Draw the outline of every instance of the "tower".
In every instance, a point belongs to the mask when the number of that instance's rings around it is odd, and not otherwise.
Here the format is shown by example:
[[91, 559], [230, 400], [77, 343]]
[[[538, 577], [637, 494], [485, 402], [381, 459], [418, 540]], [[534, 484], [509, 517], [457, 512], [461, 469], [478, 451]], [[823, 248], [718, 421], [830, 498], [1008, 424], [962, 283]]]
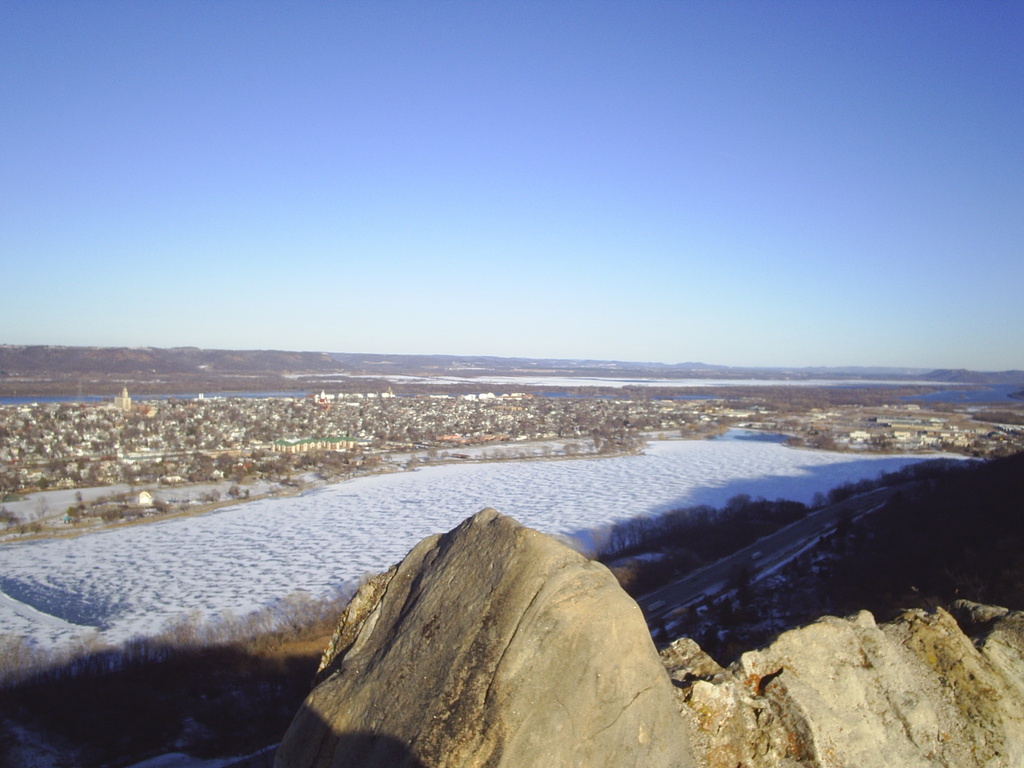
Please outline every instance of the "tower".
[[114, 397], [114, 408], [126, 412], [132, 411], [132, 401], [129, 395], [126, 387], [123, 387], [121, 395]]

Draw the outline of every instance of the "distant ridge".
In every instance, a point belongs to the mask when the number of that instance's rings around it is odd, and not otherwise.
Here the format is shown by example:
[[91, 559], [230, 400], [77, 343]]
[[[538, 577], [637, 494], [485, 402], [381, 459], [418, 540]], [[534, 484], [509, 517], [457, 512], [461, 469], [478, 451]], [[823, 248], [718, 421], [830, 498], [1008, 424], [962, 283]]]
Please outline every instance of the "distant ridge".
[[751, 379], [760, 378], [801, 379], [809, 380], [830, 378], [912, 380], [981, 385], [1024, 384], [1024, 371], [980, 372], [958, 369], [931, 370], [905, 367], [737, 367], [695, 362], [669, 363], [607, 360], [515, 357], [322, 352], [316, 351], [203, 349], [195, 347], [88, 347], [45, 345], [0, 345], [0, 376], [32, 375], [129, 374], [298, 374], [348, 373], [365, 375], [400, 374], [416, 375], [559, 374], [570, 376]]
[[187, 373], [212, 370], [223, 372], [311, 371], [322, 372], [341, 370], [341, 366], [325, 354], [318, 352], [294, 352], [271, 350], [205, 350], [193, 347], [161, 348], [34, 346], [6, 346], [0, 346], [0, 370], [7, 374], [66, 374], [89, 373], [111, 374], [148, 373]]
[[1024, 371], [1018, 370], [1011, 370], [999, 372], [977, 372], [964, 369], [939, 369], [928, 372], [926, 376], [929, 380], [963, 384], [979, 384], [988, 385], [1015, 384], [1024, 382]]

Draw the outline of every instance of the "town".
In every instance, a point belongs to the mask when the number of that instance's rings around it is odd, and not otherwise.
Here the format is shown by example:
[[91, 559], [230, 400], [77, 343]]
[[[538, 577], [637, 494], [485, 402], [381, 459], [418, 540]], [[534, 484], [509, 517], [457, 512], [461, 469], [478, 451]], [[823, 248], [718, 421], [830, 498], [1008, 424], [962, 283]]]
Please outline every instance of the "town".
[[[524, 393], [395, 395], [390, 391], [361, 394], [323, 392], [302, 397], [210, 397], [133, 399], [126, 389], [105, 403], [65, 402], [1, 406], [0, 416], [0, 524], [13, 534], [40, 533], [46, 520], [72, 526], [108, 524], [300, 490], [311, 485], [442, 461], [547, 459], [619, 454], [640, 451], [648, 439], [706, 438], [733, 427], [785, 435], [792, 446], [828, 450], [903, 452], [952, 452], [982, 457], [1003, 455], [1024, 449], [1024, 429], [1019, 404], [989, 408], [942, 405], [931, 408], [903, 401], [873, 405], [792, 406], [770, 397], [663, 399], [636, 396], [618, 397], [546, 396]], [[16, 503], [31, 493], [78, 490], [67, 505], [39, 504], [28, 513]]]

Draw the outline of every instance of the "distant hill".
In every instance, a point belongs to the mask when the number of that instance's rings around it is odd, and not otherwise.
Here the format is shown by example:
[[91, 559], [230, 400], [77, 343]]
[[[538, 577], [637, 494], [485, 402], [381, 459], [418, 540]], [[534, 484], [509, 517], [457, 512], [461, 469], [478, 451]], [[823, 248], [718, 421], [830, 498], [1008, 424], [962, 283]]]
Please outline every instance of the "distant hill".
[[400, 369], [406, 372], [414, 371], [426, 374], [456, 374], [462, 376], [482, 375], [487, 373], [522, 374], [553, 373], [582, 376], [596, 375], [605, 376], [666, 376], [678, 373], [695, 376], [711, 373], [719, 376], [733, 368], [694, 362], [674, 364], [580, 359], [523, 358], [519, 357], [434, 355], [405, 355], [330, 353], [331, 358], [343, 364], [347, 369], [379, 373], [387, 371], [394, 372]]
[[1010, 370], [999, 372], [979, 372], [962, 369], [939, 369], [928, 372], [925, 376], [928, 381], [946, 382], [960, 384], [998, 385], [1015, 384], [1024, 382], [1024, 371], [1018, 370]]
[[150, 373], [164, 374], [206, 372], [327, 372], [343, 370], [343, 366], [326, 354], [318, 352], [295, 352], [271, 350], [207, 350], [191, 347], [163, 349], [159, 348], [32, 346], [1, 346], [0, 351], [0, 370], [7, 374], [127, 374]]
[[37, 345], [31, 346], [1, 345], [0, 350], [0, 376], [72, 376], [88, 374], [117, 375], [316, 374], [341, 373], [368, 375], [401, 374], [427, 376], [521, 375], [554, 374], [572, 377], [783, 379], [800, 380], [837, 379], [924, 380], [947, 383], [989, 385], [1020, 383], [1024, 387], [1024, 371], [982, 372], [963, 370], [928, 370], [915, 368], [849, 367], [760, 368], [723, 366], [698, 362], [670, 363], [581, 359], [541, 359], [489, 356], [417, 355], [269, 350], [222, 350], [191, 347], [160, 348], [152, 347], [84, 347]]

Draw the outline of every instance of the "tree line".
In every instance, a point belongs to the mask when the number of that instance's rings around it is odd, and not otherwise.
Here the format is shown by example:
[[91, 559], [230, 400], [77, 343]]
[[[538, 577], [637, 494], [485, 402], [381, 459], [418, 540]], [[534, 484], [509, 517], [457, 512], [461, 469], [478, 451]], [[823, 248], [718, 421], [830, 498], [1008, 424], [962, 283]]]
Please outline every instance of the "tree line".
[[832, 489], [826, 494], [816, 493], [810, 505], [783, 499], [770, 500], [745, 494], [734, 496], [721, 508], [701, 505], [669, 510], [659, 514], [628, 519], [616, 523], [597, 536], [594, 558], [610, 567], [624, 588], [633, 596], [642, 595], [731, 554], [802, 518], [813, 510], [877, 488], [959, 474], [969, 462], [945, 459], [913, 463], [896, 471], [883, 473], [877, 478], [846, 482]]

